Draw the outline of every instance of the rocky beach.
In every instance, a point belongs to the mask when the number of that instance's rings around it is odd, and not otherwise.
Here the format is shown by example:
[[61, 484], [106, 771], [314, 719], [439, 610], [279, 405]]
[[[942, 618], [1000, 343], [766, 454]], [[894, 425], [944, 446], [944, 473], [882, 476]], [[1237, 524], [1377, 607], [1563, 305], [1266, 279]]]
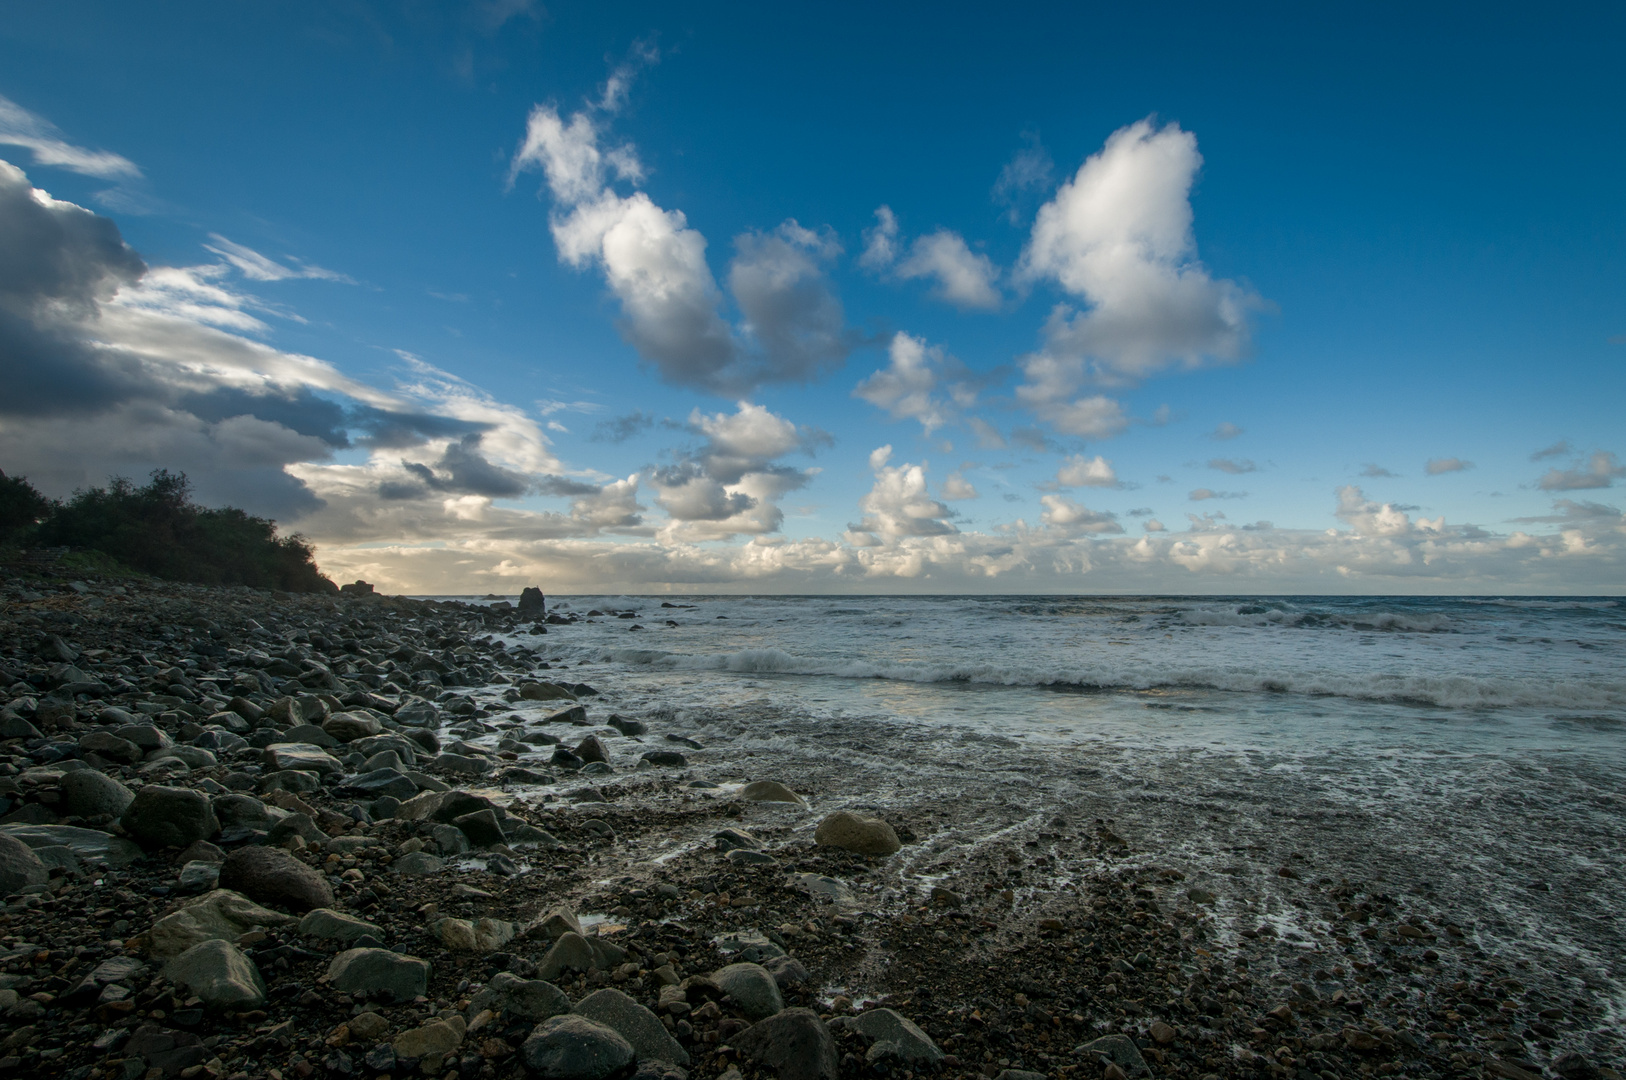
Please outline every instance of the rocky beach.
[[[652, 625], [684, 610], [651, 598], [635, 609], [542, 608], [540, 594], [478, 603], [378, 596], [359, 586], [332, 597], [99, 576], [39, 551], [5, 566], [0, 622], [0, 1071], [73, 1080], [307, 1080], [312, 1077], [565, 1078], [1105, 1077], [1472, 1077], [1618, 1080], [1624, 1045], [1608, 980], [1507, 944], [1512, 932], [1443, 883], [1425, 884], [1360, 819], [1274, 814], [1236, 775], [1230, 800], [1185, 796], [1173, 773], [1213, 766], [1176, 760], [1160, 786], [1126, 784], [1109, 755], [1060, 772], [1014, 741], [832, 722], [811, 733], [764, 706], [721, 701], [712, 709], [623, 708], [616, 685], [559, 645], [592, 620]], [[1191, 837], [1227, 814], [1234, 869], [1195, 857]], [[1564, 911], [1581, 934], [1612, 948], [1614, 911]], [[1602, 802], [1600, 837], [1618, 833], [1618, 805]]]

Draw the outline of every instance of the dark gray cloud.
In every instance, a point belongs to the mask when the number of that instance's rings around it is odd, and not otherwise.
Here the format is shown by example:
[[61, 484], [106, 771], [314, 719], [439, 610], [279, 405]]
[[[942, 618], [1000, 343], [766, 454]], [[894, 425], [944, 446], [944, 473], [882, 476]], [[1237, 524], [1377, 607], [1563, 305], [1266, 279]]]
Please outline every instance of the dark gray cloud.
[[655, 417], [639, 409], [630, 413], [607, 420], [601, 421], [597, 424], [589, 440], [597, 442], [621, 443], [650, 429], [655, 424]]
[[[380, 494], [387, 499], [402, 499], [420, 497], [430, 491], [455, 495], [473, 495], [494, 498], [517, 498], [528, 494], [533, 488], [532, 477], [492, 464], [479, 451], [481, 435], [471, 434], [448, 446], [439, 460], [432, 465], [403, 461], [403, 467], [420, 481], [417, 485], [390, 481], [381, 486]], [[589, 487], [578, 495], [597, 491], [597, 487]]]

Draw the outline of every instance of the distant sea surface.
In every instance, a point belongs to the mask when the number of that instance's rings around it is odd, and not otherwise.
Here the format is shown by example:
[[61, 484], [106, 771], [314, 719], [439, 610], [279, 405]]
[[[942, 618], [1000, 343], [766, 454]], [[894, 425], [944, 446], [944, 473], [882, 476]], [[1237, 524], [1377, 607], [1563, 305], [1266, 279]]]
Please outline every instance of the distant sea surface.
[[607, 668], [624, 691], [656, 697], [669, 709], [762, 699], [809, 714], [958, 726], [1032, 741], [1100, 740], [1154, 746], [1324, 751], [1333, 746], [1478, 752], [1546, 750], [1613, 756], [1626, 752], [1626, 600], [1614, 598], [1216, 597], [550, 597], [550, 612], [607, 614], [549, 634], [546, 654]]

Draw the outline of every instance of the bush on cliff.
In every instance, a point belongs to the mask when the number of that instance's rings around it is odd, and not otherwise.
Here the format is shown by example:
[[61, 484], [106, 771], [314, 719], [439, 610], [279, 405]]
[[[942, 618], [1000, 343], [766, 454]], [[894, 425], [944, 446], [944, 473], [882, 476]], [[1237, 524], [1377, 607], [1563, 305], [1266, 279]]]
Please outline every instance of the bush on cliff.
[[139, 488], [126, 478], [113, 478], [105, 488], [80, 489], [66, 503], [48, 504], [49, 511], [32, 532], [31, 542], [93, 550], [109, 555], [127, 566], [168, 579], [215, 585], [241, 585], [297, 592], [337, 592], [335, 584], [321, 575], [313, 560], [314, 548], [299, 534], [279, 538], [274, 522], [231, 507], [212, 509], [195, 505], [186, 475], [161, 469], [152, 473], [149, 483]]

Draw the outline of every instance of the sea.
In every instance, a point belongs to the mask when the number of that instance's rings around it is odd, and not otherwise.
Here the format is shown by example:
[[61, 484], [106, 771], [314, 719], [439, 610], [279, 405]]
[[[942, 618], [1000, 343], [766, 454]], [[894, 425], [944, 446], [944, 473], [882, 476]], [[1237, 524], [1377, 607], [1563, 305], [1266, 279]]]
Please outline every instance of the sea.
[[1272, 925], [1284, 949], [1328, 941], [1337, 930], [1303, 904], [1279, 873], [1286, 866], [1306, 880], [1347, 883], [1434, 924], [1464, 927], [1475, 962], [1546, 986], [1596, 1010], [1583, 1026], [1604, 1033], [1626, 1021], [1626, 599], [1606, 597], [595, 596], [550, 596], [548, 610], [580, 621], [513, 638], [605, 693], [593, 708], [648, 719], [653, 740], [676, 734], [708, 749], [694, 756], [721, 781], [795, 776], [819, 791], [821, 808], [911, 809], [934, 826], [897, 858], [900, 889], [924, 889], [958, 857], [1068, 819], [1100, 821], [1221, 897], [1214, 910], [1221, 937]]

